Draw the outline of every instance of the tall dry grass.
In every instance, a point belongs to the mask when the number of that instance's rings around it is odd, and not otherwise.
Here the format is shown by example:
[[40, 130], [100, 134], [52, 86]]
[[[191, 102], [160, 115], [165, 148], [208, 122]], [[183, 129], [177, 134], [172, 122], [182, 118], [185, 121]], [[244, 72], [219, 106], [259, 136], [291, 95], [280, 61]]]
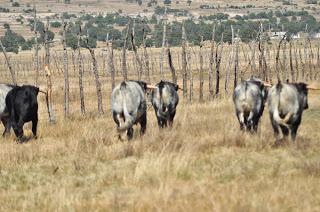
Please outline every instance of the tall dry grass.
[[[297, 138], [299, 145], [289, 145], [273, 149], [274, 139], [266, 108], [256, 135], [240, 133], [231, 98], [218, 99], [210, 103], [198, 104], [187, 104], [182, 101], [177, 108], [177, 114], [172, 129], [159, 130], [153, 110], [149, 107], [147, 132], [141, 139], [136, 127], [133, 142], [122, 142], [118, 140], [114, 122], [111, 117], [109, 102], [111, 84], [102, 77], [105, 115], [99, 117], [96, 112], [95, 88], [93, 83], [85, 84], [87, 113], [84, 117], [79, 114], [77, 79], [72, 78], [71, 95], [71, 114], [69, 119], [63, 120], [63, 79], [56, 77], [54, 81], [54, 107], [58, 120], [54, 126], [47, 123], [47, 117], [43, 96], [39, 97], [40, 107], [39, 138], [24, 144], [17, 144], [13, 135], [6, 139], [0, 138], [0, 211], [216, 211], [320, 211], [319, 181], [320, 173], [320, 131], [320, 104], [319, 93], [311, 92], [309, 96], [309, 108], [304, 114]], [[26, 135], [31, 134], [30, 125], [26, 125], [25, 130]], [[20, 78], [20, 82], [25, 81], [31, 83], [32, 79]]]

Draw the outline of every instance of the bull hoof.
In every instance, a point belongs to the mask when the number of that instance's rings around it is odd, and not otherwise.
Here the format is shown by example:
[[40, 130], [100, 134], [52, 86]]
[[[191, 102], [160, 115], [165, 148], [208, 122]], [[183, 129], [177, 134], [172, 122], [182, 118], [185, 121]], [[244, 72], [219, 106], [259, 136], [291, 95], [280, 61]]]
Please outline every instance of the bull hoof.
[[19, 144], [26, 142], [28, 140], [27, 137], [23, 136], [17, 138], [17, 143], [21, 143]]

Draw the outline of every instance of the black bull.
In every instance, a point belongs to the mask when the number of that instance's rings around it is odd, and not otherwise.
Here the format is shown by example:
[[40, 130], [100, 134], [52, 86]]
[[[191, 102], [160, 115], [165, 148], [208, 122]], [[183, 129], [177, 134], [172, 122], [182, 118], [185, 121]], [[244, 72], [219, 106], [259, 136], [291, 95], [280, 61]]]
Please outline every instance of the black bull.
[[26, 139], [23, 132], [23, 125], [27, 122], [32, 121], [32, 131], [35, 138], [37, 137], [38, 112], [38, 105], [37, 96], [39, 92], [39, 88], [34, 86], [28, 85], [21, 86], [16, 86], [11, 90], [8, 93], [5, 99], [6, 107], [6, 111], [9, 115], [5, 125], [6, 130], [8, 133], [11, 127], [12, 127], [16, 136], [17, 136], [18, 140], [23, 141]]

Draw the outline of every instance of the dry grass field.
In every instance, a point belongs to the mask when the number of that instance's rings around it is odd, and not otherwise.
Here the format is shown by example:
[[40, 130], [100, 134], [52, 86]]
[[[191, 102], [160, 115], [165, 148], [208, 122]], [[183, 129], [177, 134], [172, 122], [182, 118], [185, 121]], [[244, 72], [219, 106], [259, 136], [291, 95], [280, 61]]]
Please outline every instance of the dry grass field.
[[[94, 83], [85, 83], [87, 114], [81, 117], [79, 110], [77, 79], [71, 78], [71, 116], [65, 121], [63, 117], [63, 77], [55, 78], [54, 91], [54, 108], [58, 121], [54, 126], [48, 123], [46, 110], [43, 96], [39, 96], [40, 107], [39, 111], [40, 121], [38, 126], [39, 138], [24, 144], [17, 144], [13, 135], [5, 139], [0, 137], [0, 211], [217, 211], [320, 211], [319, 181], [320, 173], [320, 121], [320, 105], [319, 92], [311, 92], [309, 96], [309, 109], [304, 113], [302, 123], [298, 133], [297, 144], [287, 144], [277, 148], [273, 148], [274, 140], [266, 107], [257, 135], [241, 134], [230, 97], [216, 100], [210, 103], [195, 103], [191, 104], [181, 101], [177, 109], [177, 115], [172, 129], [159, 130], [152, 107], [148, 109], [148, 119], [147, 132], [143, 138], [138, 137], [138, 127], [132, 142], [118, 140], [109, 105], [110, 82], [102, 76], [104, 115], [98, 117]], [[31, 135], [30, 125], [25, 125], [26, 135]], [[20, 82], [25, 81], [30, 83], [33, 79], [19, 78]], [[2, 76], [4, 81], [9, 82], [9, 78]]]
[[[69, 49], [70, 97], [70, 116], [64, 119], [64, 102], [63, 51], [60, 41], [51, 48], [51, 65], [53, 88], [53, 107], [57, 120], [55, 124], [49, 123], [43, 94], [38, 95], [39, 110], [38, 139], [21, 144], [17, 144], [13, 131], [7, 139], [0, 136], [0, 211], [320, 211], [320, 121], [320, 91], [309, 91], [309, 109], [304, 112], [296, 143], [284, 142], [282, 146], [274, 147], [275, 142], [266, 106], [257, 134], [240, 133], [231, 98], [233, 79], [232, 73], [229, 82], [229, 94], [225, 95], [224, 84], [227, 66], [233, 74], [234, 66], [229, 66], [231, 46], [224, 43], [221, 66], [221, 96], [211, 102], [198, 103], [199, 89], [199, 47], [189, 46], [189, 67], [194, 75], [194, 97], [192, 103], [186, 102], [179, 90], [180, 100], [172, 129], [159, 129], [153, 109], [149, 103], [147, 131], [143, 138], [139, 137], [139, 127], [135, 127], [134, 139], [130, 142], [119, 140], [110, 110], [110, 100], [111, 88], [110, 75], [105, 63], [106, 54], [106, 43], [99, 43], [96, 53], [100, 78], [102, 85], [104, 115], [99, 116], [97, 110], [97, 100], [91, 61], [87, 50], [83, 49], [85, 75], [84, 83], [86, 114], [82, 116], [80, 112], [77, 63], [73, 66], [71, 54], [77, 54]], [[146, 9], [152, 12], [154, 8], [148, 8], [146, 0], [141, 7], [136, 3], [129, 3], [124, 0], [72, 0], [70, 5], [65, 5], [62, 0], [37, 1], [38, 15], [43, 19], [48, 15], [65, 12], [80, 13], [116, 12], [120, 9], [131, 15]], [[249, 11], [259, 12], [268, 9], [301, 9], [307, 6], [304, 0], [293, 1], [299, 6], [283, 6], [281, 1], [234, 0], [230, 1], [222, 0], [213, 2], [222, 6], [221, 10], [199, 10], [201, 4], [213, 4], [212, 0], [192, 0], [191, 6], [187, 6], [187, 0], [177, 2], [173, 0], [172, 8], [188, 9], [193, 16], [222, 12], [234, 15], [237, 13], [246, 14], [248, 9], [235, 11], [226, 9], [227, 5], [256, 5]], [[17, 55], [8, 53], [19, 84], [34, 84], [34, 50], [21, 52]], [[32, 0], [20, 0], [20, 8], [13, 8], [10, 0], [0, 0], [0, 6], [9, 8], [12, 12], [0, 15], [0, 26], [7, 22], [11, 24], [14, 30], [29, 38], [33, 35], [26, 21], [23, 26], [15, 20], [20, 15], [31, 16], [22, 12]], [[159, 82], [159, 57], [161, 49], [149, 48], [151, 83]], [[240, 45], [239, 68], [247, 78], [250, 74], [249, 59], [251, 55], [248, 45]], [[305, 68], [307, 75], [309, 69], [319, 74], [318, 41], [312, 41], [312, 64], [298, 64], [298, 70]], [[268, 47], [267, 63], [275, 79], [276, 42]], [[205, 98], [207, 100], [208, 91], [209, 43], [204, 46]], [[137, 65], [132, 51], [128, 51], [127, 65], [130, 79], [136, 79]], [[172, 55], [179, 80], [181, 80], [181, 47], [172, 47]], [[121, 51], [115, 50], [114, 58], [118, 84], [121, 79]], [[0, 66], [0, 83], [11, 83], [6, 64], [2, 62]], [[45, 89], [46, 79], [41, 69], [40, 87]], [[44, 50], [40, 49], [40, 67], [44, 66]], [[294, 48], [303, 49], [303, 41], [294, 41]], [[25, 135], [31, 135], [31, 124], [25, 124]], [[167, 79], [171, 80], [166, 59], [164, 67]], [[281, 60], [289, 51], [287, 46], [280, 54]], [[258, 50], [256, 49], [256, 71], [258, 68]], [[320, 88], [319, 82], [308, 82]], [[282, 65], [289, 70], [289, 62]], [[307, 9], [318, 18], [318, 13]], [[0, 134], [5, 129], [0, 123]], [[0, 62], [5, 60], [0, 53]], [[163, 1], [158, 1], [161, 7]], [[0, 30], [0, 36], [5, 32]], [[313, 5], [318, 9], [320, 5]]]

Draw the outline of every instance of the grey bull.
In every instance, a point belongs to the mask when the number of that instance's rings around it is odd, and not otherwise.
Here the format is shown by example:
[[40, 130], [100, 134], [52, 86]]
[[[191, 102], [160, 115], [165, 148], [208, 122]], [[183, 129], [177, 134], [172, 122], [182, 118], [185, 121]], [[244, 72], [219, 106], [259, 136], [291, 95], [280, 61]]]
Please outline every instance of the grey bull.
[[235, 89], [233, 95], [233, 100], [235, 107], [237, 117], [240, 124], [240, 130], [246, 130], [256, 132], [258, 127], [259, 120], [263, 113], [264, 109], [264, 105], [266, 100], [267, 94], [267, 90], [264, 82], [257, 78], [251, 76], [251, 78], [240, 83]]
[[7, 122], [10, 122], [10, 119], [9, 112], [6, 107], [6, 97], [9, 92], [10, 91], [15, 87], [14, 85], [4, 84], [0, 84], [0, 118], [2, 122], [5, 127], [5, 129], [3, 133], [3, 137], [4, 136], [10, 132], [10, 124]]
[[290, 130], [291, 137], [293, 141], [295, 141], [298, 128], [301, 122], [302, 116], [303, 111], [308, 108], [308, 88], [307, 84], [303, 83], [282, 83], [280, 82], [275, 85], [269, 90], [268, 100], [269, 114], [272, 125], [276, 138], [279, 139], [279, 127], [282, 132], [284, 137], [288, 136]]
[[[146, 112], [147, 106], [145, 97], [145, 93], [148, 87], [146, 83], [142, 81], [123, 81], [113, 89], [111, 96], [111, 107], [114, 121], [117, 125], [117, 128], [119, 132], [127, 131], [127, 136], [129, 140], [133, 138], [133, 125], [138, 123], [141, 125], [140, 134], [141, 136], [145, 133], [147, 122], [147, 116]], [[121, 119], [123, 119], [125, 123], [121, 123]]]
[[167, 126], [167, 125], [172, 126], [174, 117], [175, 117], [176, 112], [176, 108], [179, 102], [179, 97], [177, 92], [179, 88], [179, 86], [178, 85], [167, 81], [162, 81], [162, 80], [155, 86], [156, 88], [152, 90], [151, 97], [152, 104], [154, 108], [158, 123], [159, 127], [163, 128]]

